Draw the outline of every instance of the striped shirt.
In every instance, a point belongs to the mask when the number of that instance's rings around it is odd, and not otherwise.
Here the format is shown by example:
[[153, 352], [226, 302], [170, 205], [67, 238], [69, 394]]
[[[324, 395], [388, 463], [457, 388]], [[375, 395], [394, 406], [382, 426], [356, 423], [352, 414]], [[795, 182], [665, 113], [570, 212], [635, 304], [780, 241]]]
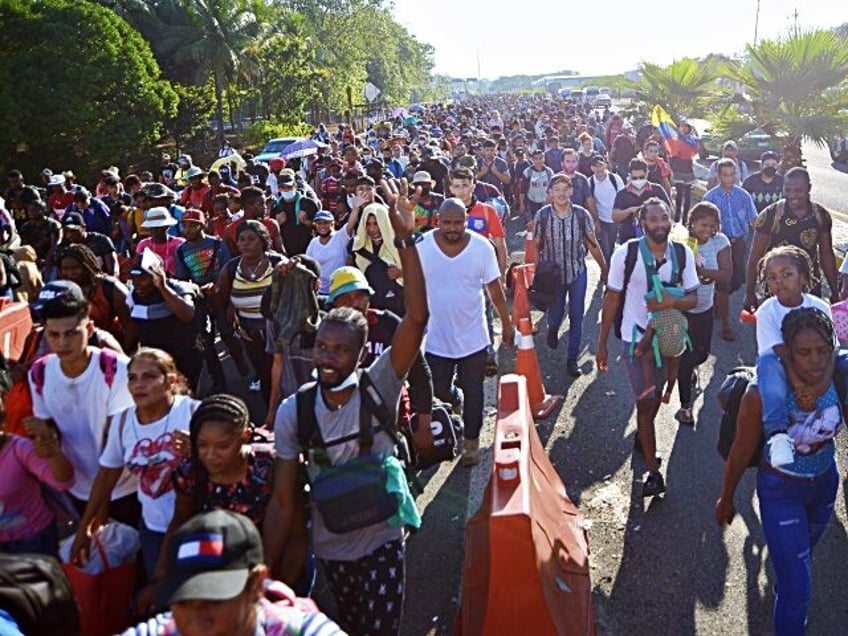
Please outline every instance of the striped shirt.
[[561, 266], [564, 285], [570, 285], [586, 268], [586, 260], [587, 252], [583, 238], [594, 236], [594, 224], [591, 216], [585, 208], [573, 204], [569, 212], [561, 217], [556, 213], [551, 205], [546, 205], [537, 212], [535, 218], [534, 237], [542, 239], [539, 260], [554, 261]]
[[261, 299], [266, 289], [272, 284], [273, 267], [270, 261], [267, 261], [266, 269], [261, 272], [257, 272], [255, 280], [244, 277], [240, 266], [235, 268], [235, 274], [233, 278], [231, 295], [230, 299], [237, 314], [240, 318], [259, 320], [263, 319], [261, 312]]

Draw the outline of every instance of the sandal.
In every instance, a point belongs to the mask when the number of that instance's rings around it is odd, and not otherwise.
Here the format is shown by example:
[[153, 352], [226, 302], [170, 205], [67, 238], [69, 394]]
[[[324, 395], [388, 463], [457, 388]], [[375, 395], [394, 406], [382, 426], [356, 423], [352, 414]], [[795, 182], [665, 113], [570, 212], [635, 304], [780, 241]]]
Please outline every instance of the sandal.
[[687, 408], [682, 406], [675, 414], [675, 419], [681, 424], [690, 425], [690, 426], [694, 424], [694, 419], [691, 407]]

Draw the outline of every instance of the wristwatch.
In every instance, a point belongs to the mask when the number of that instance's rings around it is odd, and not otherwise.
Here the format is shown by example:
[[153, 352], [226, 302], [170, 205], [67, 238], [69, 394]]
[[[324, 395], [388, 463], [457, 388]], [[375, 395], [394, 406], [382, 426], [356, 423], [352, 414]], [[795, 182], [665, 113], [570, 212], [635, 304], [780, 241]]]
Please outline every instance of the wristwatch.
[[401, 239], [396, 237], [393, 242], [395, 248], [400, 249], [404, 249], [413, 248], [418, 240], [413, 236]]

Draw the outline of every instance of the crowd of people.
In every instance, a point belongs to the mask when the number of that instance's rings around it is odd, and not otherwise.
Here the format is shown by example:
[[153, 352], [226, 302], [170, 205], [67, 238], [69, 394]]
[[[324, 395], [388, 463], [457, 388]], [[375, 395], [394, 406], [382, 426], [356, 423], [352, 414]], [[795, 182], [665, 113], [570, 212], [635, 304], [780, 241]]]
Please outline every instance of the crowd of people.
[[[109, 518], [139, 529], [142, 568], [135, 611], [152, 626], [185, 634], [224, 627], [235, 633], [276, 633], [271, 599], [295, 590], [307, 596], [319, 566], [336, 601], [338, 629], [323, 614], [311, 613], [307, 633], [398, 634], [404, 605], [405, 539], [420, 521], [405, 470], [434, 452], [433, 408], [448, 408], [465, 423], [458, 458], [466, 468], [480, 463], [485, 377], [499, 372], [498, 353], [512, 346], [514, 332], [507, 300], [510, 255], [506, 227], [520, 229], [533, 239], [537, 273], [549, 282], [544, 343], [553, 350], [568, 331], [564, 370], [575, 379], [590, 370], [584, 351], [583, 321], [601, 321], [595, 368], [604, 373], [609, 365], [611, 331], [619, 338], [636, 408], [637, 443], [646, 464], [641, 495], [652, 498], [667, 491], [653, 430], [657, 413], [675, 385], [681, 402], [675, 417], [681, 425], [694, 426], [699, 367], [709, 358], [715, 320], [725, 341], [737, 338], [729, 299], [744, 287], [744, 306], [756, 315], [760, 382], [746, 394], [716, 516], [722, 524], [733, 520], [732, 494], [755, 446], [765, 444], [758, 482], [764, 529], [777, 574], [775, 629], [780, 634], [802, 634], [810, 593], [809, 553], [830, 518], [837, 480], [832, 447], [842, 408], [833, 383], [836, 352], [829, 306], [841, 298], [828, 211], [810, 200], [810, 176], [801, 167], [777, 175], [778, 155], [765, 152], [753, 173], [728, 141], [702, 200], [691, 205], [695, 151], [667, 148], [659, 129], [630, 122], [612, 109], [536, 96], [499, 96], [423, 107], [363, 126], [316, 127], [312, 155], [258, 162], [246, 151], [240, 168], [228, 146], [218, 169], [205, 171], [186, 154], [124, 177], [112, 166], [89, 190], [70, 172], [42, 171], [34, 184], [12, 169], [0, 214], [0, 295], [30, 304], [35, 325], [20, 360], [6, 360], [9, 380], [0, 445], [1, 552], [57, 554], [60, 531], [43, 489], [65, 493], [79, 519], [69, 547], [72, 562], [84, 565], [90, 554], [92, 533]], [[225, 529], [248, 537], [231, 548], [226, 532], [221, 563], [232, 575], [215, 595], [200, 580], [215, 567], [183, 564], [193, 536]], [[605, 291], [600, 315], [584, 315], [591, 255]], [[347, 469], [379, 477], [353, 491], [341, 476]], [[689, 345], [677, 343], [663, 321], [681, 320]], [[260, 395], [264, 412], [251, 418], [244, 396]], [[681, 134], [697, 139], [689, 123], [679, 122]], [[275, 597], [266, 575], [282, 582]], [[785, 515], [798, 516], [790, 536]]]

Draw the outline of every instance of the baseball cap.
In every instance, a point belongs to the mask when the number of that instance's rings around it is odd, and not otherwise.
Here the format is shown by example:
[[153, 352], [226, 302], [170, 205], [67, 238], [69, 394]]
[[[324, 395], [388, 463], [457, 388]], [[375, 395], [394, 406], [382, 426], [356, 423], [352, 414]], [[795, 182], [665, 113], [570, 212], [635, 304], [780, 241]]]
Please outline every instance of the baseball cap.
[[48, 303], [53, 300], [64, 297], [68, 297], [78, 301], [85, 301], [86, 299], [82, 289], [74, 282], [67, 280], [58, 280], [47, 283], [43, 286], [36, 299], [30, 306], [33, 310], [40, 311]]
[[168, 554], [167, 569], [158, 600], [162, 606], [189, 600], [223, 601], [235, 598], [245, 589], [252, 568], [264, 562], [261, 537], [254, 523], [244, 515], [221, 509], [197, 515], [185, 523], [175, 534]]
[[79, 212], [67, 212], [62, 216], [61, 224], [63, 228], [74, 229], [82, 229], [85, 225], [83, 217]]
[[474, 156], [470, 155], [463, 155], [458, 161], [458, 166], [463, 167], [469, 168], [476, 171], [477, 166], [477, 162]]
[[190, 208], [185, 210], [181, 217], [181, 221], [185, 224], [191, 222], [198, 223], [202, 225], [205, 225], [207, 221], [205, 215], [203, 211], [195, 208]]
[[374, 295], [374, 291], [370, 286], [367, 281], [363, 272], [356, 267], [348, 266], [343, 266], [336, 269], [333, 273], [330, 279], [327, 301], [328, 305], [332, 305], [336, 298], [346, 293], [362, 290], [367, 291], [370, 295]]
[[780, 161], [780, 156], [778, 152], [774, 151], [766, 151], [761, 154], [761, 163], [770, 160]]
[[50, 187], [61, 185], [65, 184], [65, 177], [61, 174], [54, 174], [56, 175], [51, 175], [47, 184]]
[[723, 145], [722, 148], [724, 149], [731, 148], [738, 151], [738, 147], [735, 141], [731, 140], [727, 140]]
[[315, 214], [313, 222], [318, 222], [322, 221], [329, 222], [333, 222], [334, 218], [332, 213], [326, 210], [318, 210]]
[[590, 161], [590, 165], [594, 166], [595, 165], [606, 164], [606, 161], [603, 156], [599, 154], [594, 154], [596, 155], [593, 155]]

